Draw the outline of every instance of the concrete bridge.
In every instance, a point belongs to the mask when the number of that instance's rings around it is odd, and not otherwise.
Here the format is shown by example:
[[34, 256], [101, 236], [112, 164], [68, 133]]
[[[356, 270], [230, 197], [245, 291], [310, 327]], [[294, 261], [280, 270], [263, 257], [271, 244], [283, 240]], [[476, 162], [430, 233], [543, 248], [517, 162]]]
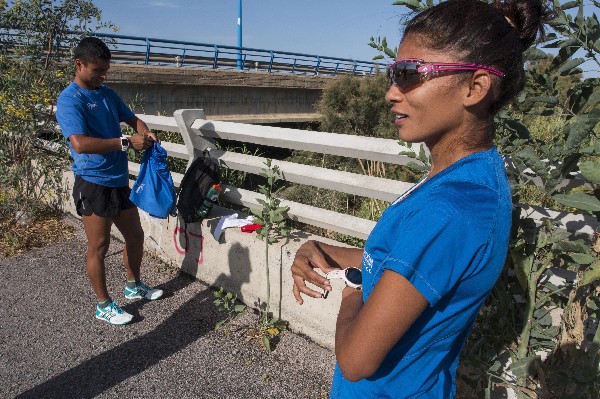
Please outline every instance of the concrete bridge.
[[103, 33], [95, 33], [108, 43], [112, 53], [112, 64], [108, 82], [136, 112], [149, 115], [172, 115], [176, 109], [203, 109], [207, 118], [235, 122], [270, 124], [284, 122], [310, 122], [320, 119], [315, 107], [327, 82], [341, 75], [370, 76], [385, 69], [385, 64], [369, 61], [364, 61], [319, 55], [295, 53], [284, 51], [262, 49]]
[[309, 122], [319, 120], [316, 105], [326, 84], [334, 79], [334, 76], [303, 75], [274, 73], [252, 70], [236, 70], [189, 68], [169, 66], [111, 64], [107, 84], [111, 86], [136, 113], [151, 115], [172, 115], [176, 109], [204, 109], [207, 119], [249, 123]]

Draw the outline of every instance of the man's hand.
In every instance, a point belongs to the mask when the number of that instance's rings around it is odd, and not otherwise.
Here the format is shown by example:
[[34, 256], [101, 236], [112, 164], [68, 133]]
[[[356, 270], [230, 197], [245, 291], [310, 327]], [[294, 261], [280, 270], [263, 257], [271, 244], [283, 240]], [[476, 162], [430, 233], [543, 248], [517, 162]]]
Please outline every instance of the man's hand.
[[149, 130], [148, 130], [143, 133], [143, 134], [147, 136], [153, 141], [157, 142], [160, 144], [161, 142], [157, 135], [153, 132]]
[[151, 147], [154, 141], [160, 143], [160, 141], [155, 133], [151, 132], [145, 122], [137, 117], [133, 117], [135, 118], [126, 122], [133, 130], [137, 132], [136, 134], [131, 136], [130, 139], [131, 146], [137, 151], [145, 150]]
[[317, 242], [312, 240], [304, 243], [297, 251], [291, 269], [294, 281], [293, 292], [296, 299], [299, 304], [304, 303], [300, 293], [316, 298], [323, 298], [323, 293], [315, 291], [307, 287], [305, 282], [307, 281], [326, 291], [332, 290], [329, 280], [312, 269], [317, 267], [326, 274], [336, 268], [332, 267], [326, 259], [325, 255]]
[[131, 147], [138, 151], [142, 151], [147, 149], [152, 146], [154, 141], [160, 142], [157, 137], [153, 132], [148, 131], [145, 133], [138, 133], [134, 135], [130, 136], [129, 140], [131, 144]]

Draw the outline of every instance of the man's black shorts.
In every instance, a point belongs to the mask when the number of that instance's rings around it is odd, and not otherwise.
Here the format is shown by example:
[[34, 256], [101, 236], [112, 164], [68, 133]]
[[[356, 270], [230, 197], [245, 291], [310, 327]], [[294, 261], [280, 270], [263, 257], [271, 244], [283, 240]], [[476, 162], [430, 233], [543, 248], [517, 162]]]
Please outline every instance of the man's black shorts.
[[73, 196], [77, 212], [81, 216], [90, 216], [94, 214], [101, 217], [118, 217], [121, 211], [135, 207], [135, 205], [129, 198], [131, 190], [128, 186], [120, 187], [109, 187], [89, 182], [79, 176], [75, 176], [75, 181], [73, 191]]

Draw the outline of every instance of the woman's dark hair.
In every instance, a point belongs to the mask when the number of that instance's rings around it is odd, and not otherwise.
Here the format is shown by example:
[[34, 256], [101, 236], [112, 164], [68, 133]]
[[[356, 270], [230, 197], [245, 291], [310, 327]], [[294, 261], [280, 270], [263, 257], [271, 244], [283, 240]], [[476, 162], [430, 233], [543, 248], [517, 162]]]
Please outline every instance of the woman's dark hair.
[[404, 36], [418, 37], [421, 43], [431, 49], [456, 54], [459, 61], [495, 67], [505, 72], [505, 77], [498, 79], [499, 85], [496, 89], [496, 103], [492, 105], [492, 113], [496, 112], [523, 89], [525, 82], [525, 75], [523, 61], [523, 52], [533, 44], [538, 34], [544, 35], [544, 23], [549, 17], [548, 9], [541, 0], [496, 0], [491, 4], [478, 0], [448, 0], [426, 10], [415, 16], [406, 26]]
[[96, 37], [84, 37], [75, 48], [73, 52], [73, 58], [82, 60], [84, 62], [93, 62], [99, 59], [106, 60], [111, 60], [111, 53], [109, 49], [105, 43], [100, 39]]

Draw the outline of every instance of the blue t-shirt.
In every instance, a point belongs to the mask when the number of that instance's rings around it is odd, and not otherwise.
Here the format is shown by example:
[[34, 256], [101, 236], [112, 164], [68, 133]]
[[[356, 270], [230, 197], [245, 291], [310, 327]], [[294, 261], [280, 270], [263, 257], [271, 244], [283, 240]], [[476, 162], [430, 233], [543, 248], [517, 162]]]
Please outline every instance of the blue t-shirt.
[[64, 136], [67, 140], [70, 151], [74, 160], [72, 169], [75, 174], [90, 182], [111, 187], [122, 187], [128, 185], [128, 168], [127, 153], [119, 150], [101, 154], [80, 154], [75, 152], [68, 138], [74, 134], [80, 134], [98, 138], [117, 138], [122, 136], [120, 122], [132, 121], [136, 116], [112, 89], [104, 85], [95, 90], [87, 90], [72, 82], [60, 94], [57, 101], [56, 117]]
[[386, 268], [402, 275], [428, 300], [429, 306], [391, 350], [378, 370], [371, 377], [355, 382], [346, 380], [336, 365], [330, 398], [435, 398], [446, 399], [455, 397], [455, 376], [460, 352], [481, 306], [493, 287], [503, 267], [507, 253], [511, 221], [511, 196], [502, 158], [493, 148], [463, 158], [425, 182], [401, 201], [388, 207], [367, 240], [362, 261], [363, 281], [363, 300], [368, 302], [369, 296]]

